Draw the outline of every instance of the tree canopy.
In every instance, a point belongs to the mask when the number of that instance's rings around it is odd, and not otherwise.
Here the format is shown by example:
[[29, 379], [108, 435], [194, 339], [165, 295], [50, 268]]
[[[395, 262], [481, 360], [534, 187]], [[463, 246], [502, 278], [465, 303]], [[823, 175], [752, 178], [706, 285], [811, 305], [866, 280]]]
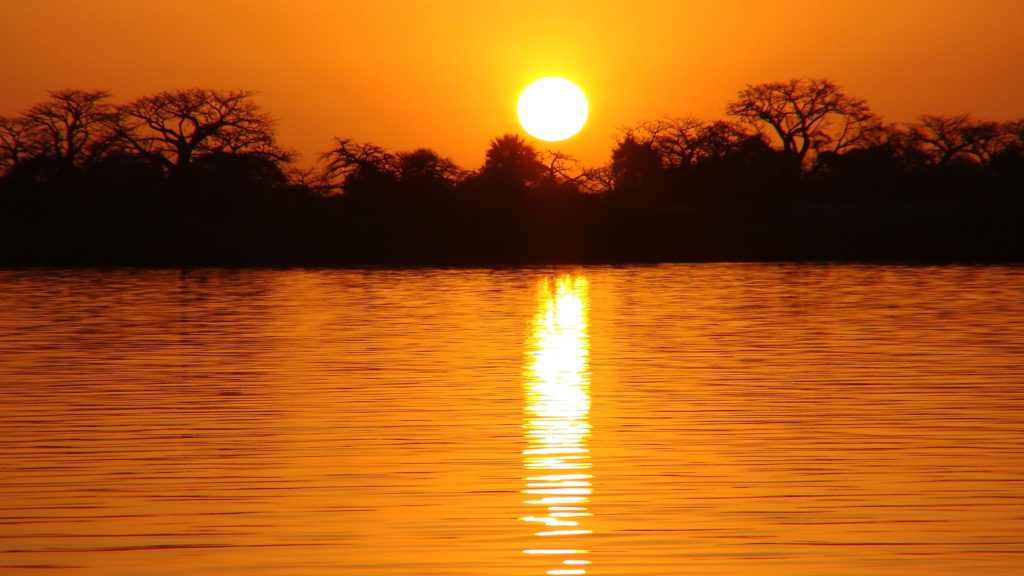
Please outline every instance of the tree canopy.
[[747, 123], [763, 134], [776, 138], [781, 144], [783, 152], [801, 166], [818, 154], [825, 152], [838, 153], [850, 148], [874, 142], [881, 128], [880, 119], [871, 111], [865, 100], [845, 94], [836, 83], [828, 79], [799, 78], [787, 81], [748, 85], [725, 108], [729, 115]]
[[516, 262], [529, 261], [790, 258], [1024, 258], [1024, 120], [992, 121], [966, 115], [923, 115], [915, 122], [885, 125], [861, 99], [848, 95], [832, 80], [803, 78], [744, 87], [727, 107], [729, 118], [666, 117], [642, 121], [621, 131], [604, 166], [585, 167], [562, 150], [510, 133], [486, 142], [485, 162], [469, 170], [428, 146], [399, 150], [338, 135], [315, 166], [296, 167], [292, 154], [278, 143], [274, 121], [259, 105], [253, 92], [193, 88], [164, 91], [118, 104], [107, 90], [60, 90], [18, 114], [0, 117], [0, 247], [0, 261], [49, 262], [286, 262]]
[[255, 103], [253, 91], [225, 91], [195, 88], [182, 90], [166, 91], [129, 102], [118, 109], [118, 134], [128, 149], [161, 165], [171, 172], [185, 172], [197, 154], [222, 153], [242, 153], [261, 156], [278, 161], [287, 161], [292, 155], [277, 145], [273, 128], [274, 120]]

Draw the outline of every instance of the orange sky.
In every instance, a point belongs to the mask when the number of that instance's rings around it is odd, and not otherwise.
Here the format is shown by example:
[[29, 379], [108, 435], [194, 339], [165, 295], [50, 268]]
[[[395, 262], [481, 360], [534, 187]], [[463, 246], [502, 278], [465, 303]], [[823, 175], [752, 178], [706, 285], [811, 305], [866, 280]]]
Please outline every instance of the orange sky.
[[479, 166], [489, 141], [502, 133], [519, 131], [514, 108], [519, 91], [538, 76], [561, 75], [576, 81], [590, 97], [591, 119], [579, 136], [554, 146], [594, 166], [607, 161], [617, 127], [665, 115], [720, 116], [726, 103], [745, 84], [807, 76], [831, 77], [891, 121], [911, 120], [921, 113], [972, 113], [977, 117], [1000, 119], [1024, 117], [1024, 44], [1019, 35], [1024, 18], [1024, 2], [1013, 0], [706, 1], [526, 1], [522, 2], [290, 0], [286, 2], [246, 0], [41, 0], [30, 2], [0, 1], [0, 54], [4, 55], [0, 85], [0, 114], [12, 114], [45, 97], [45, 90], [67, 87], [111, 89], [120, 101], [168, 88], [201, 87], [257, 89], [259, 102], [278, 118], [281, 143], [300, 151], [307, 164], [337, 136], [369, 141], [400, 151], [428, 145], [471, 169]]

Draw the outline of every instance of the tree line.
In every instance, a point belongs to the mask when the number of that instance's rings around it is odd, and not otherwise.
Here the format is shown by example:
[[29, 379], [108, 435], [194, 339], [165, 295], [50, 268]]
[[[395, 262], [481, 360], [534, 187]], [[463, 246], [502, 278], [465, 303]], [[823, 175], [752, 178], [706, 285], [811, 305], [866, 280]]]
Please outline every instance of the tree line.
[[540, 149], [515, 134], [492, 139], [483, 165], [471, 171], [429, 148], [398, 152], [339, 136], [311, 170], [297, 168], [294, 153], [278, 144], [273, 119], [256, 102], [253, 92], [198, 89], [166, 91], [117, 105], [106, 91], [61, 90], [16, 116], [0, 116], [0, 264], [470, 264], [692, 260], [785, 260], [1018, 261], [1024, 253], [1024, 121], [992, 122], [961, 115], [926, 115], [909, 124], [889, 124], [830, 79], [802, 79], [745, 86], [725, 107], [726, 119], [666, 118], [643, 121], [621, 130], [605, 166], [587, 168], [565, 153]]

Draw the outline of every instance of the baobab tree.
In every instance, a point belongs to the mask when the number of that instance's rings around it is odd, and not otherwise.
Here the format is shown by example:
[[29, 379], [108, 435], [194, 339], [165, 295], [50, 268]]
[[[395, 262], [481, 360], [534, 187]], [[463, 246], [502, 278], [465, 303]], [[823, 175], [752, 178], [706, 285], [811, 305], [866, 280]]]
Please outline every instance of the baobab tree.
[[254, 93], [247, 91], [225, 91], [195, 88], [183, 90], [167, 91], [137, 99], [118, 108], [118, 122], [122, 139], [129, 150], [153, 161], [172, 173], [186, 172], [197, 155], [217, 153], [248, 154], [277, 162], [290, 161], [291, 154], [277, 146], [275, 139], [273, 119], [258, 106], [253, 99]]
[[984, 166], [988, 165], [992, 157], [1007, 147], [1012, 140], [1011, 130], [995, 122], [974, 120], [966, 114], [951, 116], [925, 115], [916, 123], [909, 126], [908, 134], [911, 145], [924, 154], [927, 159], [936, 164], [946, 164], [960, 160], [974, 161]]
[[32, 106], [19, 121], [9, 124], [9, 128], [21, 130], [20, 137], [31, 142], [26, 142], [36, 155], [43, 155], [58, 159], [68, 165], [79, 165], [100, 154], [112, 142], [114, 135], [114, 107], [106, 101], [111, 95], [106, 91], [90, 91], [67, 89], [49, 92], [50, 99]]
[[869, 108], [865, 100], [848, 96], [832, 80], [803, 78], [781, 82], [747, 85], [726, 108], [728, 114], [750, 124], [763, 135], [777, 138], [785, 155], [792, 159], [797, 166], [801, 167], [814, 156], [826, 152], [839, 153], [854, 147], [871, 144], [881, 128], [881, 121]]
[[24, 116], [0, 116], [0, 175], [16, 167], [25, 160], [39, 153], [39, 140], [33, 131], [33, 127], [27, 121]]

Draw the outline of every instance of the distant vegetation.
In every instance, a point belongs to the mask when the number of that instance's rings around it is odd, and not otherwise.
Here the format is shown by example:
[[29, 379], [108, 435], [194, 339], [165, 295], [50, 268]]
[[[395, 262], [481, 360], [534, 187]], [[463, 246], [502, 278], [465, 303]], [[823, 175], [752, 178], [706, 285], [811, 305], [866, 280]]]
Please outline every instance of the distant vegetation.
[[830, 80], [801, 79], [745, 87], [725, 108], [728, 120], [665, 117], [622, 129], [605, 167], [585, 168], [563, 153], [538, 149], [516, 135], [499, 136], [490, 143], [483, 166], [469, 171], [428, 147], [400, 153], [338, 137], [315, 169], [296, 169], [292, 153], [277, 142], [273, 121], [246, 91], [172, 90], [117, 105], [105, 91], [61, 90], [17, 116], [0, 117], [0, 265], [122, 265], [518, 264], [523, 263], [711, 260], [1024, 261], [1024, 121], [992, 122], [959, 116], [924, 116], [909, 125], [886, 124], [863, 100], [847, 95]]

